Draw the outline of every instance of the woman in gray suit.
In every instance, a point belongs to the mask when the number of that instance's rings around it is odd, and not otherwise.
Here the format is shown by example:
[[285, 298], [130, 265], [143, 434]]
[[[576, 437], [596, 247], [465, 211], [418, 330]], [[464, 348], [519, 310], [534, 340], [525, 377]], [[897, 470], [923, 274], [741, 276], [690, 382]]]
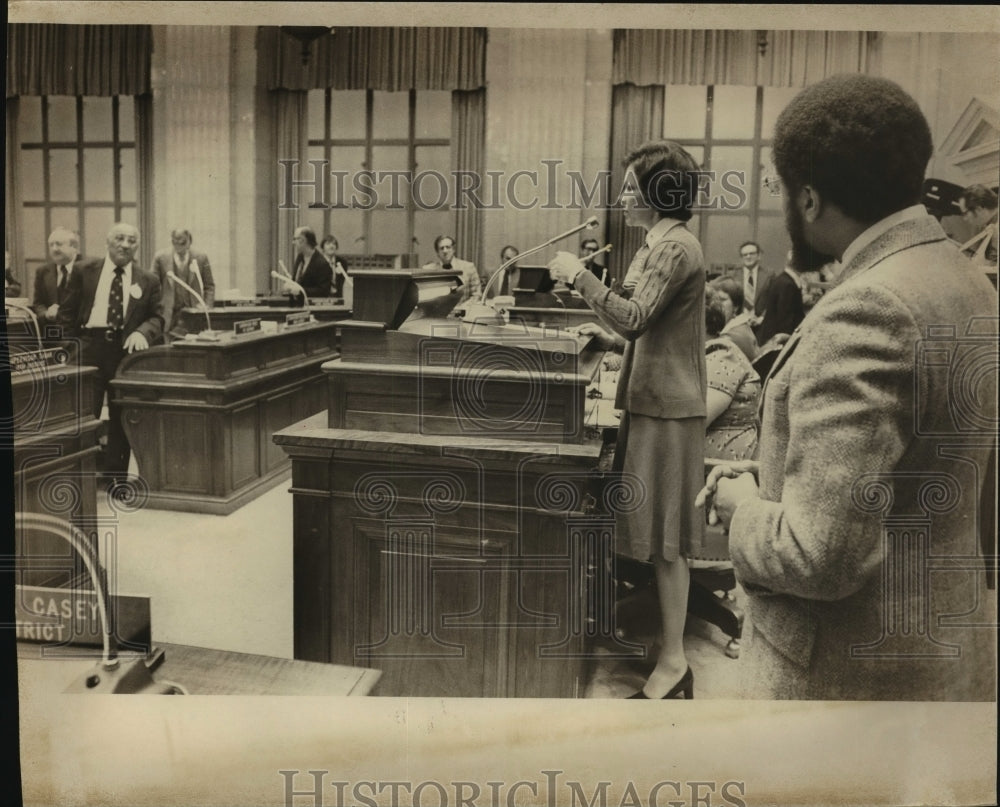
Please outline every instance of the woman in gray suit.
[[704, 302], [706, 277], [701, 246], [685, 226], [695, 197], [698, 165], [684, 149], [668, 140], [644, 144], [626, 157], [625, 222], [646, 230], [646, 240], [633, 259], [627, 275], [636, 279], [635, 290], [628, 299], [609, 290], [572, 254], [560, 251], [548, 267], [554, 279], [573, 284], [611, 333], [595, 325], [581, 327], [579, 332], [593, 334], [605, 348], [624, 352], [616, 406], [623, 410], [621, 430], [625, 437], [623, 467], [626, 482], [638, 486], [641, 500], [634, 509], [617, 514], [618, 551], [640, 560], [654, 563], [663, 627], [663, 643], [654, 669], [644, 687], [633, 698], [693, 697], [693, 678], [684, 653], [683, 636], [689, 580], [686, 556], [698, 550], [703, 534], [703, 518], [693, 504], [704, 478], [706, 376]]

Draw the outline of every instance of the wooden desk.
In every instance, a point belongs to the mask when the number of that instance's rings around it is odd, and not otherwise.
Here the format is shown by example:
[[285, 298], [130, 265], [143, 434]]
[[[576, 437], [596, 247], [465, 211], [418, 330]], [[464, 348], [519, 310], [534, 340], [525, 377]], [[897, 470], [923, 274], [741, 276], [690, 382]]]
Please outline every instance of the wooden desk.
[[[287, 314], [301, 312], [305, 308], [290, 306], [287, 296], [280, 298], [261, 298], [252, 305], [217, 303], [208, 313], [214, 330], [232, 331], [234, 323], [249, 319], [259, 318], [265, 321], [284, 322]], [[318, 322], [335, 322], [349, 318], [352, 314], [351, 308], [342, 301], [336, 302], [321, 302], [311, 301], [309, 311]], [[180, 326], [189, 333], [199, 333], [206, 328], [205, 312], [196, 308], [183, 308], [180, 313], [179, 322]]]
[[125, 356], [112, 383], [112, 391], [121, 406], [124, 427], [149, 492], [148, 505], [153, 508], [220, 514], [228, 514], [279, 482], [289, 469], [288, 459], [270, 440], [273, 432], [326, 408], [325, 381], [320, 365], [336, 357], [334, 321], [294, 326], [271, 334], [259, 332], [215, 342], [181, 341]]
[[[165, 653], [163, 663], [152, 673], [154, 680], [180, 683], [191, 695], [285, 695], [356, 696], [369, 695], [382, 674], [377, 670], [272, 657], [166, 643], [153, 643]], [[87, 657], [42, 658], [42, 644], [17, 642], [19, 689], [23, 691], [27, 687], [41, 695], [61, 694], [76, 678], [84, 675], [95, 665], [98, 655]]]

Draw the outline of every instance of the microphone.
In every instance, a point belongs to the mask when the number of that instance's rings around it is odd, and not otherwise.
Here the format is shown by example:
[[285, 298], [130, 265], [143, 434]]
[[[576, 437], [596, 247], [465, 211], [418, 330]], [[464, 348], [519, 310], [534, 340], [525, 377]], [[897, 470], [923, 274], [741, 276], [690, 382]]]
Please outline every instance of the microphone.
[[201, 304], [205, 315], [207, 328], [203, 335], [199, 333], [198, 338], [206, 339], [208, 340], [217, 338], [217, 332], [212, 329], [207, 304], [201, 295], [192, 287], [183, 281], [171, 270], [165, 275], [173, 283], [179, 285], [194, 295]]
[[309, 302], [308, 297], [303, 287], [297, 282], [288, 277], [283, 276], [277, 272], [272, 271], [271, 276], [282, 281], [288, 287], [292, 288], [297, 294], [301, 294], [303, 296], [304, 304], [304, 308], [309, 309]]
[[18, 511], [15, 515], [15, 527], [17, 531], [27, 530], [57, 535], [67, 541], [83, 562], [94, 587], [97, 609], [101, 624], [102, 654], [100, 663], [69, 687], [68, 692], [88, 692], [94, 694], [189, 694], [181, 684], [167, 681], [155, 681], [143, 658], [132, 659], [123, 664], [118, 655], [113, 622], [115, 610], [109, 608], [109, 596], [106, 573], [100, 562], [97, 550], [76, 526], [52, 516]]
[[567, 231], [552, 238], [547, 241], [524, 252], [503, 263], [489, 279], [481, 295], [480, 304], [485, 304], [489, 288], [505, 269], [514, 263], [551, 245], [575, 234], [585, 229], [594, 229], [600, 225], [596, 215]]
[[26, 312], [29, 316], [34, 325], [39, 353], [44, 352], [44, 349], [40, 333], [40, 327], [36, 316], [33, 310], [28, 305], [15, 301], [13, 298], [5, 299], [5, 305]]

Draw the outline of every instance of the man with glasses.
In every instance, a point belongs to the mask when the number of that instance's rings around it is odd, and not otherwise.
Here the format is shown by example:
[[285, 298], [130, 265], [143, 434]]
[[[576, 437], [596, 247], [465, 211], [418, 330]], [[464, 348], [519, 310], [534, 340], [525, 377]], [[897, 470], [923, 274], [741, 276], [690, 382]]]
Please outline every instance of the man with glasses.
[[762, 253], [760, 246], [755, 241], [746, 241], [740, 245], [739, 251], [742, 263], [742, 271], [740, 277], [743, 286], [744, 300], [743, 306], [744, 312], [753, 315], [755, 325], [762, 321], [765, 311], [765, 302], [767, 298], [769, 287], [774, 277], [773, 273], [768, 270], [759, 263]]

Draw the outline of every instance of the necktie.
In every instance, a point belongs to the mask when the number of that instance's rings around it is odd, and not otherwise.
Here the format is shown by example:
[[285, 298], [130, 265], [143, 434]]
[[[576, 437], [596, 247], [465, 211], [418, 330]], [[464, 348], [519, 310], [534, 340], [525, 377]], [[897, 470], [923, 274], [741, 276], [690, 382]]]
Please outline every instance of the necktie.
[[445, 270], [448, 271], [452, 269], [452, 265], [450, 263], [449, 264], [445, 264], [441, 267]]
[[115, 275], [112, 281], [109, 297], [107, 316], [108, 327], [111, 329], [121, 329], [123, 326], [123, 281], [122, 277], [125, 270], [121, 267], [115, 267], [114, 271]]
[[504, 273], [503, 280], [501, 286], [500, 295], [503, 296], [509, 295], [510, 291], [510, 273], [505, 271]]
[[68, 274], [67, 268], [64, 266], [59, 266], [60, 276], [57, 292], [57, 300], [60, 305], [63, 302], [67, 284]]

